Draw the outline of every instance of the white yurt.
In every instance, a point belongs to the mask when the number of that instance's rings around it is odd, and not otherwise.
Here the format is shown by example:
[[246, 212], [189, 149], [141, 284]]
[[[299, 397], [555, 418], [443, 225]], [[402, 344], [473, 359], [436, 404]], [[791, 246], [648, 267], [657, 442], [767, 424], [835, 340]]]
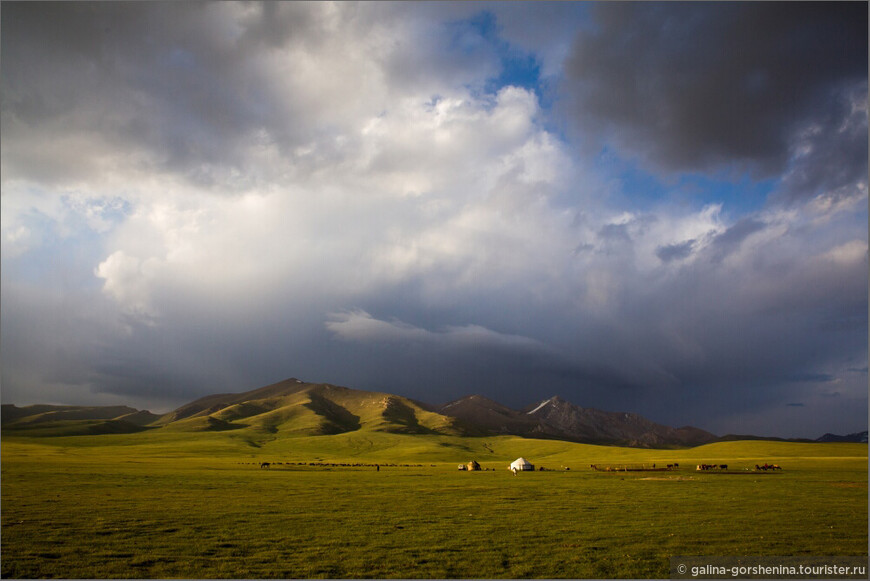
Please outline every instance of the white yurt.
[[534, 471], [534, 466], [528, 461], [521, 457], [512, 462], [509, 469], [514, 472], [521, 471]]

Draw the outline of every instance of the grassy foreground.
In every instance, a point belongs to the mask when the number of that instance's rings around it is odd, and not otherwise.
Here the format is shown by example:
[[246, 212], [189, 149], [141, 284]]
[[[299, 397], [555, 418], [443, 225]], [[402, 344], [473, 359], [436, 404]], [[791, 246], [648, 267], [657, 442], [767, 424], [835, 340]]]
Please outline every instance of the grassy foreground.
[[[155, 432], [131, 435], [57, 438], [2, 438], [2, 575], [6, 578], [170, 578], [550, 578], [667, 577], [670, 555], [866, 555], [868, 539], [867, 445], [863, 444], [798, 444], [775, 442], [727, 442], [685, 450], [638, 450], [506, 437], [468, 438], [369, 433], [280, 439], [255, 448], [229, 434], [184, 434], [184, 438]], [[678, 472], [594, 473], [589, 463], [681, 463]], [[694, 471], [697, 463], [724, 463], [738, 470], [766, 462], [782, 465], [783, 471], [773, 474], [707, 474]], [[506, 469], [509, 461], [521, 455], [552, 470], [514, 476]], [[455, 465], [475, 458], [489, 471], [474, 473], [458, 472]], [[308, 466], [308, 462], [382, 465], [378, 472], [371, 466]], [[280, 462], [267, 470], [258, 468], [261, 461]]]

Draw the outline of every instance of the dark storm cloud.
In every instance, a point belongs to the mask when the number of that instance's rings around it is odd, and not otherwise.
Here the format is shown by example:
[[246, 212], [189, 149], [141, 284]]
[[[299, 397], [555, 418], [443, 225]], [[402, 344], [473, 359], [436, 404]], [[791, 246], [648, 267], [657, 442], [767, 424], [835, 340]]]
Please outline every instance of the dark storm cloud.
[[805, 373], [801, 374], [796, 374], [788, 377], [789, 381], [798, 382], [825, 383], [833, 381], [836, 379], [833, 375], [821, 373]]
[[575, 104], [579, 127], [601, 132], [621, 146], [668, 170], [703, 170], [738, 165], [768, 176], [786, 169], [793, 137], [820, 117], [827, 128], [837, 121], [827, 112], [838, 107], [845, 94], [867, 83], [867, 4], [862, 2], [656, 3], [607, 2], [595, 5], [596, 30], [579, 36], [567, 65], [566, 92]]
[[688, 257], [691, 253], [696, 241], [694, 240], [688, 240], [688, 241], [680, 243], [661, 246], [656, 250], [656, 254], [659, 259], [666, 263]]
[[[325, 39], [336, 39], [327, 32], [326, 5], [292, 2], [238, 3], [62, 2], [12, 2], [3, 6], [2, 33], [2, 64], [4, 141], [3, 160], [8, 175], [47, 183], [86, 179], [102, 169], [98, 161], [125, 152], [122, 165], [147, 171], [175, 173], [206, 187], [252, 187], [269, 178], [249, 157], [257, 148], [273, 145], [289, 157], [293, 149], [318, 137], [323, 131], [311, 101], [286, 88], [285, 83], [309, 83], [299, 69], [291, 67], [276, 76], [263, 61], [279, 49], [299, 50], [303, 56], [317, 53]], [[44, 147], [60, 135], [73, 145], [59, 150]], [[337, 78], [336, 71], [322, 70], [323, 78]]]
[[266, 2], [261, 5], [261, 9], [255, 12], [242, 36], [243, 42], [247, 44], [259, 45], [270, 48], [277, 48], [282, 46], [294, 37], [307, 36], [306, 32], [318, 28], [317, 18], [303, 3], [287, 2]]
[[816, 111], [813, 121], [796, 134], [793, 148], [794, 158], [783, 179], [783, 183], [775, 195], [775, 199], [787, 203], [819, 197], [832, 204], [867, 195], [868, 158], [867, 87], [866, 81], [852, 90], [832, 96], [827, 106]]
[[[243, 47], [210, 32], [215, 25], [215, 6], [196, 3], [159, 3], [21, 2], [3, 6], [2, 33], [3, 120], [7, 137], [14, 146], [4, 147], [4, 164], [24, 176], [45, 180], [47, 172], [57, 171], [57, 178], [88, 176], [94, 159], [115, 148], [144, 152], [151, 166], [187, 172], [204, 163], [232, 166], [240, 161], [237, 146], [252, 130], [263, 126], [268, 105], [257, 92], [257, 83], [243, 66]], [[89, 136], [91, 151], [64, 152], [77, 160], [66, 165], [63, 155], [55, 157], [28, 146], [33, 140], [46, 140], [58, 131]]]
[[743, 218], [730, 227], [724, 232], [718, 235], [714, 238], [708, 251], [711, 256], [711, 260], [720, 261], [737, 250], [745, 239], [764, 228], [766, 224], [752, 218]]

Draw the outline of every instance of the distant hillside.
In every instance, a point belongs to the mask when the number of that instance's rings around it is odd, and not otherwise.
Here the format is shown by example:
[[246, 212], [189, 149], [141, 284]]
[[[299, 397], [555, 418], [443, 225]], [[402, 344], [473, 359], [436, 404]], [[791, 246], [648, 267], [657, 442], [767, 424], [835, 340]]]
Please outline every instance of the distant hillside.
[[844, 436], [827, 433], [814, 441], [818, 442], [845, 442], [868, 443], [868, 431], [861, 432], [850, 434]]
[[10, 404], [3, 404], [0, 408], [0, 422], [4, 431], [13, 430], [27, 430], [29, 435], [51, 436], [56, 435], [90, 435], [108, 433], [131, 433], [141, 431], [161, 417], [146, 411], [140, 411], [127, 406], [68, 406], [36, 405], [20, 407]]
[[828, 433], [814, 440], [807, 438], [783, 438], [736, 434], [729, 434], [716, 439], [721, 442], [744, 440], [760, 440], [803, 443], [834, 443], [838, 442], [855, 443], [868, 443], [868, 432], [864, 431], [845, 435], [837, 435]]
[[556, 396], [532, 405], [521, 411], [513, 410], [482, 396], [474, 395], [455, 400], [438, 408], [440, 413], [458, 418], [469, 424], [478, 426], [495, 434], [511, 434], [531, 437], [559, 439], [584, 443], [615, 444], [638, 447], [695, 446], [715, 441], [717, 436], [693, 427], [673, 428], [655, 423], [639, 415], [631, 413], [608, 412], [591, 408], [583, 408]]
[[814, 442], [815, 440], [804, 438], [786, 438], [767, 436], [760, 436], [745, 434], [728, 434], [718, 438], [717, 441], [721, 442], [742, 441], [763, 440], [767, 441], [788, 442], [805, 443]]

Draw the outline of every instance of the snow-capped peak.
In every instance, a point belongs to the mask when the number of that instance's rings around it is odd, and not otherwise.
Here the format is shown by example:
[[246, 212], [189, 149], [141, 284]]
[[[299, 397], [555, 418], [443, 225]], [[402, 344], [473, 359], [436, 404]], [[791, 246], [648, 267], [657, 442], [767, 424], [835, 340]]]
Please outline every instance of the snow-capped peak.
[[536, 412], [552, 401], [553, 398], [551, 398], [546, 400], [541, 403], [535, 408], [526, 414], [530, 415]]

